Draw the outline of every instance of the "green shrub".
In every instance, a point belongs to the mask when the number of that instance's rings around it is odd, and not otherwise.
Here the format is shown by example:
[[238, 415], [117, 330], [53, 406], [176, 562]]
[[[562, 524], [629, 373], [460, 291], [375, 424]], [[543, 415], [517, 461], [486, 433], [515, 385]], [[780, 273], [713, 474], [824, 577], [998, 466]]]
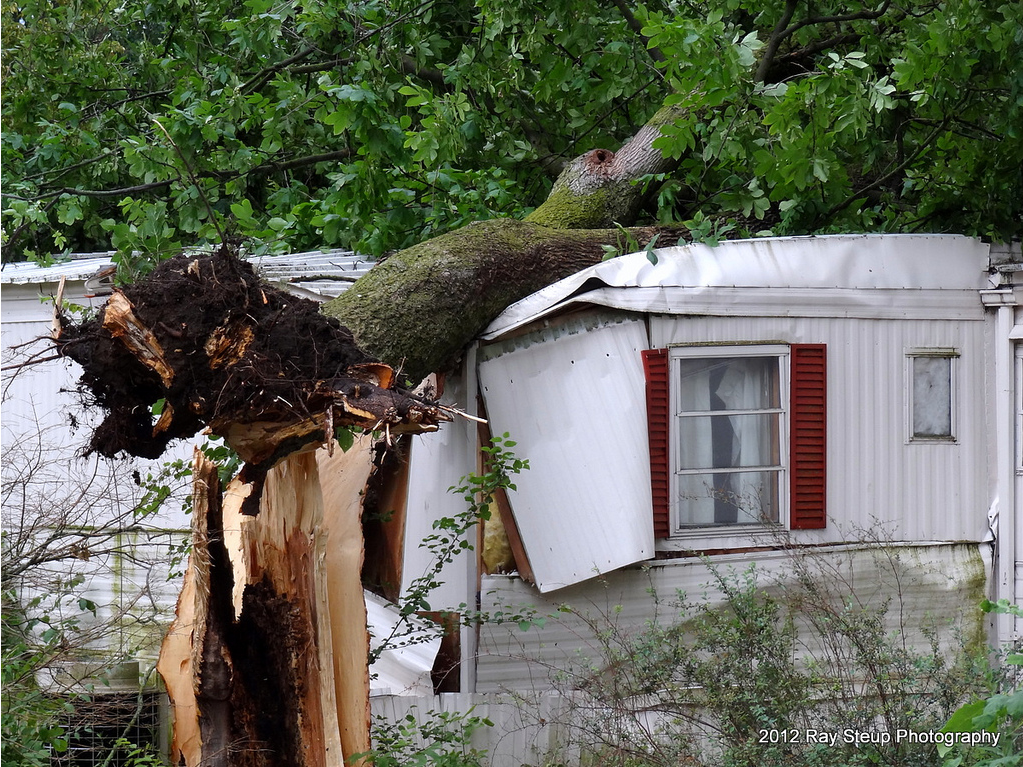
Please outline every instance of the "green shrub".
[[[753, 566], [739, 574], [722, 572], [706, 561], [723, 602], [694, 601], [681, 593], [666, 602], [655, 598], [658, 613], [639, 630], [628, 628], [613, 615], [586, 616], [571, 608], [562, 608], [581, 617], [596, 640], [594, 653], [560, 676], [559, 684], [574, 703], [562, 723], [583, 761], [610, 767], [674, 767], [681, 764], [734, 767], [890, 765], [896, 767], [941, 765], [940, 731], [955, 709], [984, 685], [987, 661], [954, 626], [917, 626], [928, 646], [915, 648], [888, 628], [902, 607], [898, 593], [876, 605], [857, 602], [846, 582], [827, 578], [814, 555], [795, 553], [792, 560], [796, 585], [767, 582]], [[1013, 718], [1018, 697], [997, 697], [1000, 722]], [[958, 637], [955, 648], [948, 647], [947, 636]], [[957, 767], [971, 762], [949, 763], [944, 767]]]

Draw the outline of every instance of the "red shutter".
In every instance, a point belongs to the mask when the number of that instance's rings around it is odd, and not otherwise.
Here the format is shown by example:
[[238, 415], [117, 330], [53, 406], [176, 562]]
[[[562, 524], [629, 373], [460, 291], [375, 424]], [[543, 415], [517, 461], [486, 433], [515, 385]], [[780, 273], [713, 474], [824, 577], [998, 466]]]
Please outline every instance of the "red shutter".
[[646, 401], [650, 452], [654, 534], [657, 539], [670, 536], [669, 495], [669, 431], [670, 417], [669, 394], [669, 360], [667, 348], [642, 351], [646, 385]]
[[793, 344], [791, 348], [790, 443], [790, 528], [795, 529], [821, 529], [826, 527], [826, 413], [827, 373], [826, 346], [822, 344]]

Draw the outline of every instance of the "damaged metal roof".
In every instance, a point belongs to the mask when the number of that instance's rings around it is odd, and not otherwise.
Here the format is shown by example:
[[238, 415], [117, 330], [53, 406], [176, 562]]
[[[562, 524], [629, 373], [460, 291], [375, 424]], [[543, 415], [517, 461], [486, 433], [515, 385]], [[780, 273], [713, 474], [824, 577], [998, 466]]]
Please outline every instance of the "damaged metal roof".
[[645, 251], [615, 258], [581, 271], [513, 304], [494, 320], [481, 337], [488, 341], [576, 302], [595, 304], [635, 311], [661, 313], [687, 313], [692, 310], [690, 299], [701, 291], [743, 290], [742, 302], [749, 299], [749, 289], [768, 289], [779, 296], [781, 291], [923, 290], [948, 291], [978, 290], [988, 287], [989, 245], [961, 235], [867, 234], [772, 238], [725, 241], [714, 247], [698, 243], [655, 250], [651, 259]]
[[56, 283], [63, 277], [70, 281], [85, 281], [98, 272], [113, 266], [112, 256], [113, 252], [94, 254], [72, 254], [65, 259], [55, 260], [52, 264], [44, 266], [34, 262], [4, 263], [0, 269], [0, 284], [31, 284]]

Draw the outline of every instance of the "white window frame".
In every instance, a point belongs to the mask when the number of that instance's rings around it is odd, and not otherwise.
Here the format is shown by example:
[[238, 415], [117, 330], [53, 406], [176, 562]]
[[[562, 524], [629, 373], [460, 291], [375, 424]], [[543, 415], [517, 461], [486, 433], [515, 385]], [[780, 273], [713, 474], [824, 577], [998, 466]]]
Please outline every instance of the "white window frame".
[[[788, 344], [747, 342], [734, 344], [721, 343], [693, 345], [677, 345], [669, 347], [669, 394], [671, 406], [669, 431], [670, 535], [669, 542], [687, 543], [695, 539], [719, 538], [741, 536], [747, 541], [750, 535], [772, 535], [789, 527], [789, 436], [791, 409], [790, 404], [790, 348]], [[779, 407], [755, 412], [760, 413], [779, 412], [777, 447], [780, 463], [767, 468], [778, 473], [777, 521], [766, 522], [705, 525], [683, 525], [679, 517], [680, 475], [708, 473], [705, 469], [681, 470], [679, 466], [680, 422], [685, 416], [681, 408], [680, 361], [687, 358], [770, 357], [776, 359], [779, 391]], [[745, 467], [746, 471], [757, 470], [762, 467]]]
[[[906, 406], [905, 423], [906, 443], [917, 445], [927, 444], [934, 445], [951, 445], [958, 444], [958, 426], [957, 422], [958, 400], [958, 373], [960, 353], [958, 349], [953, 347], [920, 347], [905, 350], [905, 378]], [[915, 433], [915, 361], [921, 358], [944, 359], [949, 360], [949, 385], [950, 389], [949, 408], [949, 435], [919, 435]]]

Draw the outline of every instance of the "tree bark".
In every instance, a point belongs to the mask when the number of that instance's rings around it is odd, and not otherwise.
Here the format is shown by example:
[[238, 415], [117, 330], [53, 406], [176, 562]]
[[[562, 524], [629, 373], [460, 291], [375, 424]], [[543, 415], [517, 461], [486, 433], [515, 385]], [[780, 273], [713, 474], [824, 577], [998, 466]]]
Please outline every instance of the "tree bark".
[[444, 372], [457, 361], [465, 348], [498, 314], [514, 302], [554, 282], [601, 261], [605, 253], [601, 246], [608, 244], [624, 249], [628, 235], [643, 245], [659, 233], [664, 246], [676, 242], [684, 231], [650, 227], [635, 228], [624, 232], [616, 229], [557, 229], [528, 222], [500, 219], [470, 225], [399, 252], [379, 263], [338, 298], [326, 303], [321, 309], [350, 329], [360, 347], [396, 369], [404, 382], [418, 382], [432, 372]]

